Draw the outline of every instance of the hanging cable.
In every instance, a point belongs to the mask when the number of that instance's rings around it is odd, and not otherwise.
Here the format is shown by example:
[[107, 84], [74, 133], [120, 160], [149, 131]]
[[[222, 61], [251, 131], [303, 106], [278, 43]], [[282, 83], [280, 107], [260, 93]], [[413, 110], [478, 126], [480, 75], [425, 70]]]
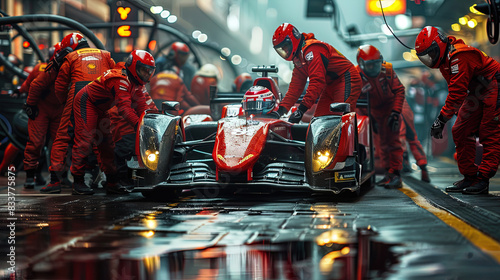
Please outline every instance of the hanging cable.
[[392, 30], [392, 29], [388, 24], [386, 20], [385, 15], [383, 9], [382, 1], [380, 0], [379, 0], [380, 4], [380, 6], [382, 13], [384, 21], [387, 27], [392, 34], [397, 40], [397, 41], [405, 47], [411, 50], [412, 48], [409, 47], [405, 44], [396, 36]]

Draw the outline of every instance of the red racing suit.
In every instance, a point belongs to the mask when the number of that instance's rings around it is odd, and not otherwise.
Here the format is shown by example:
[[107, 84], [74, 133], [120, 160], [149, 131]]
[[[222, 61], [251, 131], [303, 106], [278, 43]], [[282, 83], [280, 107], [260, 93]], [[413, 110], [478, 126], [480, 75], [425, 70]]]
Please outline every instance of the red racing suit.
[[362, 98], [367, 98], [364, 96], [369, 95], [370, 101], [370, 116], [377, 127], [378, 133], [373, 136], [378, 138], [374, 143], [380, 143], [380, 154], [381, 166], [387, 169], [402, 170], [403, 150], [401, 141], [399, 137], [399, 130], [393, 131], [387, 124], [392, 111], [401, 113], [405, 99], [405, 89], [395, 72], [393, 71], [392, 64], [384, 61], [382, 67], [380, 74], [376, 77], [368, 77], [363, 74], [359, 66], [356, 66], [356, 70], [361, 74], [363, 84], [362, 93]]
[[73, 140], [73, 126], [71, 121], [72, 117], [73, 100], [75, 93], [79, 91], [84, 85], [102, 75], [105, 71], [114, 67], [115, 63], [108, 51], [91, 48], [82, 48], [69, 53], [65, 58], [60, 68], [58, 76], [55, 83], [55, 92], [58, 99], [65, 105], [57, 135], [51, 150], [51, 163], [49, 171], [60, 172], [64, 171], [69, 147]]
[[[449, 120], [456, 113], [458, 118], [452, 128], [453, 139], [456, 146], [458, 166], [461, 174], [466, 175], [475, 175], [479, 173], [486, 178], [494, 177], [500, 162], [500, 129], [499, 124], [500, 108], [499, 92], [500, 64], [480, 50], [467, 45], [460, 39], [448, 36], [451, 49], [443, 64], [439, 68], [448, 85], [449, 93], [440, 114]], [[479, 134], [479, 140], [483, 147], [483, 155], [480, 166], [475, 165], [475, 134]]]
[[217, 86], [218, 82], [217, 78], [213, 77], [206, 77], [198, 75], [195, 75], [192, 80], [191, 83], [191, 92], [194, 97], [198, 100], [200, 104], [205, 105], [210, 105], [210, 86]]
[[[200, 105], [200, 103], [191, 93], [187, 88], [180, 77], [173, 71], [169, 70], [166, 70], [159, 73], [153, 77], [150, 83], [150, 88], [151, 98], [154, 100], [158, 99], [163, 100], [172, 101], [176, 101], [180, 102], [181, 109], [184, 111], [188, 109], [193, 106]], [[178, 112], [181, 114], [183, 112]]]
[[415, 159], [418, 166], [427, 165], [427, 158], [422, 146], [418, 138], [414, 123], [414, 116], [413, 112], [411, 108], [405, 99], [403, 104], [403, 108], [401, 113], [402, 121], [401, 129], [400, 134], [401, 142], [403, 146], [403, 151], [406, 151], [406, 142], [409, 144], [411, 152]]
[[26, 92], [23, 90], [28, 90], [28, 94], [26, 104], [34, 106], [38, 106], [39, 112], [38, 116], [34, 120], [28, 119], [28, 126], [29, 136], [24, 153], [24, 166], [25, 170], [33, 169], [37, 168], [42, 149], [46, 142], [46, 137], [49, 132], [51, 140], [55, 139], [61, 116], [64, 107], [55, 96], [54, 83], [58, 73], [55, 67], [45, 72], [46, 63], [40, 63], [34, 67], [33, 71], [25, 82], [21, 87], [20, 92]]
[[96, 145], [99, 152], [99, 156], [102, 169], [106, 175], [116, 174], [116, 168], [114, 160], [114, 144], [112, 139], [107, 111], [116, 105], [119, 113], [128, 123], [134, 127], [138, 125], [140, 115], [147, 109], [147, 106], [144, 94], [142, 90], [137, 90], [138, 86], [130, 82], [124, 69], [111, 69], [86, 86], [76, 94], [73, 107], [75, 122], [75, 142], [73, 148], [71, 170], [73, 176], [83, 176], [85, 171], [85, 159], [92, 151], [92, 142]]
[[284, 107], [288, 110], [296, 103], [303, 91], [309, 77], [309, 84], [301, 103], [303, 105], [309, 109], [314, 105], [319, 96], [318, 104], [314, 116], [330, 115], [330, 104], [336, 102], [343, 102], [350, 103], [352, 112], [356, 106], [356, 102], [361, 92], [361, 79], [353, 64], [333, 47], [326, 43], [315, 39], [313, 33], [302, 33], [305, 37], [305, 43], [301, 50], [299, 58], [300, 62], [296, 62], [293, 70], [292, 77], [288, 90], [280, 105]]

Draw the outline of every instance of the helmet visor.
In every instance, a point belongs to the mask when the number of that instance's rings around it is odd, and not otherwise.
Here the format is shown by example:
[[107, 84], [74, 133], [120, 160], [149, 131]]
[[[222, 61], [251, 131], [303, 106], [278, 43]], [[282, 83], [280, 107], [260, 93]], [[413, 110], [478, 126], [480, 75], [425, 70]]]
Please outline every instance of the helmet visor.
[[262, 99], [256, 99], [252, 100], [248, 100], [244, 102], [243, 103], [243, 108], [247, 114], [266, 114], [273, 109], [274, 109], [274, 104], [275, 102], [273, 100], [265, 101]]
[[369, 77], [377, 77], [380, 73], [382, 65], [383, 60], [382, 59], [378, 59], [376, 60], [367, 60], [369, 61], [360, 60], [360, 67], [364, 74], [365, 74]]
[[292, 55], [293, 49], [293, 44], [288, 35], [283, 41], [275, 46], [274, 47], [274, 48], [276, 51], [282, 58], [287, 59]]
[[154, 66], [146, 65], [139, 61], [137, 61], [136, 69], [137, 73], [137, 75], [140, 79], [146, 83], [149, 82], [155, 71], [155, 67]]
[[431, 68], [433, 68], [437, 63], [439, 59], [440, 55], [440, 49], [438, 45], [435, 41], [433, 41], [430, 47], [422, 52], [421, 53], [417, 53], [417, 55], [420, 61], [425, 65]]

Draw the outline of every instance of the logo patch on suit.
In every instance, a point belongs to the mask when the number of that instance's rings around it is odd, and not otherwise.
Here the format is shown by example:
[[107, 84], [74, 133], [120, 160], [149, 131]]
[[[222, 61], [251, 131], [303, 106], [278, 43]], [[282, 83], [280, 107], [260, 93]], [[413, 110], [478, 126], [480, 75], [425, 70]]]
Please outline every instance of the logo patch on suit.
[[459, 71], [459, 65], [457, 64], [453, 65], [451, 67], [451, 73], [453, 74], [457, 74]]
[[305, 55], [305, 60], [307, 61], [311, 61], [313, 58], [313, 52], [311, 51]]

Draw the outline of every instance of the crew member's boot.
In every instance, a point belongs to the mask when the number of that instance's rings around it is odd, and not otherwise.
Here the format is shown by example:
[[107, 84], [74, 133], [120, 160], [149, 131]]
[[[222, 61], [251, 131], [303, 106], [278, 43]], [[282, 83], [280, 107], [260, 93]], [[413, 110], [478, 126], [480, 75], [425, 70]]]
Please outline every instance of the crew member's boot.
[[463, 194], [488, 194], [489, 188], [489, 178], [480, 174], [479, 175], [475, 181], [473, 182], [471, 186], [467, 187], [465, 187], [462, 191]]
[[29, 169], [24, 171], [26, 171], [26, 180], [24, 184], [24, 189], [34, 189], [36, 183], [35, 182], [35, 169]]
[[392, 189], [397, 188], [401, 188], [402, 186], [402, 181], [399, 170], [395, 170], [391, 169], [389, 173], [390, 181], [386, 184], [383, 186], [386, 188]]
[[461, 180], [454, 182], [452, 186], [447, 187], [445, 190], [447, 192], [461, 192], [466, 188], [471, 186], [477, 178], [477, 176], [475, 175], [464, 175], [464, 178]]
[[421, 180], [425, 182], [429, 183], [431, 182], [430, 177], [428, 171], [426, 167], [426, 165], [421, 165], [419, 166], [421, 170]]
[[73, 189], [72, 194], [75, 195], [93, 195], [94, 193], [94, 191], [89, 187], [85, 184], [84, 177], [83, 175], [77, 175], [73, 174], [74, 181], [73, 185]]

